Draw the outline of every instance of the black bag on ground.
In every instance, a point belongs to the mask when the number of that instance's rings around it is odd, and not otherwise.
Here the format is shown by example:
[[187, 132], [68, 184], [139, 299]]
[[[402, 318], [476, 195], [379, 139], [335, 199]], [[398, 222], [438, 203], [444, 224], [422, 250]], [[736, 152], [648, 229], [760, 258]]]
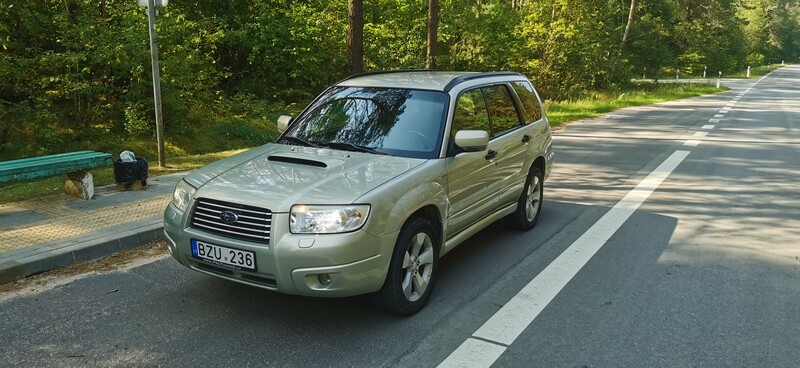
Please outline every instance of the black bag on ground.
[[114, 171], [115, 181], [118, 183], [124, 183], [127, 190], [135, 181], [140, 180], [143, 188], [147, 186], [146, 182], [148, 175], [148, 163], [144, 158], [136, 157], [136, 161], [126, 162], [119, 160], [114, 160]]

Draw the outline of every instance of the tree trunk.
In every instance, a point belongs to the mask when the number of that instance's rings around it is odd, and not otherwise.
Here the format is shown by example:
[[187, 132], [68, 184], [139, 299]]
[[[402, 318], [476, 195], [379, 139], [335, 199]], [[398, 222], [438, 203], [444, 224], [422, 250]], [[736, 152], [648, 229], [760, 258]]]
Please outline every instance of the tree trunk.
[[438, 0], [429, 0], [428, 24], [427, 45], [426, 69], [433, 69], [436, 67], [437, 47], [439, 12]]
[[349, 74], [363, 73], [363, 0], [348, 0], [348, 31], [347, 36], [348, 54]]
[[628, 39], [630, 28], [632, 24], [635, 13], [635, 0], [631, 0], [631, 3], [627, 23], [624, 32], [622, 40], [619, 47], [617, 55], [618, 59], [622, 57], [623, 51]]

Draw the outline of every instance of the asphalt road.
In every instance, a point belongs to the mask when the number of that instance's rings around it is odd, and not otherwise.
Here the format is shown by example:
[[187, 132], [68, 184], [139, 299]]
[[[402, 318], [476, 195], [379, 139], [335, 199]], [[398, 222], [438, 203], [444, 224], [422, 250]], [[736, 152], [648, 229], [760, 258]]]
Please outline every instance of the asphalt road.
[[0, 301], [0, 366], [125, 366], [432, 367], [467, 361], [467, 366], [524, 367], [800, 367], [800, 66], [791, 66], [725, 93], [618, 111], [601, 118], [575, 123], [555, 135], [558, 164], [546, 185], [544, 209], [538, 227], [527, 234], [513, 231], [498, 223], [478, 234], [442, 259], [438, 283], [430, 304], [422, 312], [407, 318], [385, 314], [372, 307], [368, 298], [316, 299], [283, 295], [227, 282], [193, 272], [166, 258], [125, 271], [85, 277], [55, 288]]

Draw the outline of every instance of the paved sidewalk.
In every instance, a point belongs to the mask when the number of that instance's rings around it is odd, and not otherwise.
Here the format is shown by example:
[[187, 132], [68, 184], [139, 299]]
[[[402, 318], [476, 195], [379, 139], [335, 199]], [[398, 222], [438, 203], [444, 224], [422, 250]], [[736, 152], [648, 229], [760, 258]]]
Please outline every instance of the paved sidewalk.
[[171, 199], [174, 186], [187, 173], [176, 173], [148, 179], [148, 189], [119, 192], [114, 185], [96, 188], [95, 198], [87, 201], [62, 194], [36, 199], [0, 205], [0, 284], [12, 281], [70, 263], [92, 259], [148, 243], [163, 237], [162, 213]]

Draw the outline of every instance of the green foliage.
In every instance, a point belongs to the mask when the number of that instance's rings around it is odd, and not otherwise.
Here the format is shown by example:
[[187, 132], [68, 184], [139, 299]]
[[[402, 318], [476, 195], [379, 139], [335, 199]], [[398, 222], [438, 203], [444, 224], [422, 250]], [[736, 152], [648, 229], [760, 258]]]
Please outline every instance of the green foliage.
[[784, 0], [744, 0], [739, 10], [739, 15], [746, 20], [743, 30], [746, 42], [750, 51], [748, 58], [748, 65], [759, 65], [765, 63], [779, 63], [783, 61], [796, 61], [800, 54], [800, 3]]
[[142, 106], [138, 104], [132, 104], [124, 109], [125, 119], [124, 126], [127, 133], [132, 136], [141, 136], [147, 133], [155, 134], [155, 125], [153, 120], [148, 118], [145, 114], [146, 109]]
[[[427, 1], [418, 1], [376, 0], [364, 6], [365, 69], [373, 70], [396, 69], [418, 69], [424, 67], [426, 54], [426, 33]], [[440, 29], [440, 39], [442, 33]]]
[[[439, 53], [435, 62], [440, 69], [479, 71], [515, 69], [531, 77], [544, 96], [551, 100], [575, 99], [588, 91], [625, 89], [633, 76], [654, 76], [658, 70], [669, 75], [699, 76], [705, 66], [712, 75], [721, 70], [727, 75], [766, 63], [795, 62], [800, 55], [800, 4], [789, 0], [668, 0], [637, 1], [627, 44], [620, 48], [631, 0], [519, 0], [513, 3], [507, 0], [440, 0]], [[158, 12], [157, 25], [164, 122], [169, 156], [260, 144], [276, 137], [273, 120], [279, 113], [294, 112], [332, 83], [346, 76], [347, 5], [346, 1], [216, 0], [174, 1]], [[82, 149], [94, 149], [116, 153], [127, 148], [147, 157], [155, 157], [155, 131], [152, 81], [146, 11], [131, 0], [53, 0], [21, 1], [0, 0], [0, 160]], [[425, 66], [427, 1], [371, 0], [364, 3], [365, 69], [421, 68]]]

